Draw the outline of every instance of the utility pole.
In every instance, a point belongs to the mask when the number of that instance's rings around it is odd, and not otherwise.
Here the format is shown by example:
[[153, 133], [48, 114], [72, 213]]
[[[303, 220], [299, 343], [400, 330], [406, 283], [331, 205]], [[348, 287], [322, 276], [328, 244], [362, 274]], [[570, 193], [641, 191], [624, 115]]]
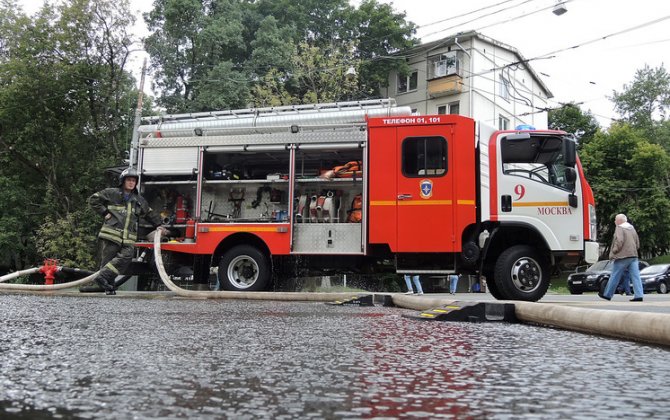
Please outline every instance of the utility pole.
[[143, 93], [145, 78], [147, 60], [144, 58], [141, 75], [140, 86], [138, 96], [138, 100], [134, 119], [134, 123], [131, 142], [131, 147], [129, 159], [129, 167], [137, 167], [137, 156], [139, 145], [139, 132], [138, 130], [140, 125], [143, 105]]

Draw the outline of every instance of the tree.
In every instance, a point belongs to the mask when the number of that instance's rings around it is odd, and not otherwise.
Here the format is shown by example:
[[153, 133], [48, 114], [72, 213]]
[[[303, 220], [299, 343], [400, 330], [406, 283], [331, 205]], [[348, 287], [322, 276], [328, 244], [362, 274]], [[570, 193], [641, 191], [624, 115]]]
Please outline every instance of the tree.
[[549, 128], [555, 130], [561, 130], [574, 135], [578, 142], [578, 147], [581, 148], [591, 140], [600, 129], [599, 124], [593, 116], [590, 111], [585, 113], [574, 103], [568, 103], [557, 109], [550, 110], [548, 114]]
[[634, 80], [630, 85], [624, 85], [622, 93], [614, 90], [612, 99], [615, 105], [615, 109], [622, 115], [624, 121], [628, 122], [632, 125], [647, 130], [653, 130], [656, 121], [666, 119], [668, 107], [670, 107], [670, 76], [663, 66], [653, 69], [646, 65], [641, 69], [637, 70]]
[[404, 72], [409, 68], [405, 59], [397, 57], [390, 57], [392, 53], [413, 47], [418, 41], [414, 36], [416, 29], [414, 24], [406, 21], [406, 13], [396, 13], [391, 5], [379, 3], [375, 0], [363, 0], [357, 10], [352, 11], [347, 22], [347, 26], [351, 32], [351, 38], [356, 42], [357, 46], [354, 56], [360, 61], [360, 86], [361, 96], [379, 96], [379, 87], [387, 87], [389, 73], [393, 70]]
[[124, 69], [133, 41], [126, 31], [133, 19], [126, 0], [72, 0], [57, 7], [46, 5], [31, 19], [13, 8], [12, 2], [2, 0], [0, 12], [0, 44], [2, 48], [0, 73], [0, 123], [3, 128], [0, 138], [0, 184], [9, 202], [2, 203], [0, 227], [11, 230], [0, 235], [4, 256], [16, 269], [37, 261], [36, 233], [41, 225], [50, 222], [67, 230], [67, 224], [60, 223], [86, 206], [85, 199], [102, 185], [103, 168], [121, 163], [129, 140], [123, 137], [132, 123], [129, 118], [134, 102], [134, 81]]
[[598, 222], [601, 241], [609, 245], [614, 231], [613, 219], [616, 214], [624, 213], [631, 219], [639, 233], [641, 240], [641, 253], [652, 256], [667, 252], [670, 248], [670, 225], [661, 221], [670, 220], [670, 201], [667, 192], [670, 158], [663, 148], [646, 140], [643, 131], [624, 123], [612, 125], [608, 132], [598, 132], [590, 142], [584, 145], [581, 155], [587, 177], [594, 191], [596, 202]]
[[[152, 58], [156, 85], [162, 92], [158, 102], [170, 112], [198, 111], [225, 108], [244, 107], [250, 101], [260, 106], [328, 100], [355, 99], [378, 95], [380, 86], [386, 84], [389, 69], [406, 67], [405, 60], [389, 59], [391, 53], [413, 44], [414, 25], [405, 21], [405, 14], [396, 14], [390, 6], [371, 0], [365, 0], [359, 9], [352, 7], [347, 0], [209, 0], [156, 0], [154, 9], [145, 17], [152, 33], [145, 43]], [[355, 69], [356, 77], [343, 77], [351, 67]]]
[[[247, 49], [245, 44], [242, 6], [248, 6], [247, 2], [232, 0], [204, 1], [196, 0], [156, 0], [152, 11], [144, 17], [152, 34], [145, 40], [145, 46], [151, 57], [155, 85], [162, 92], [157, 104], [165, 107], [169, 112], [201, 111], [206, 109], [232, 107], [243, 105], [240, 100], [248, 98], [248, 92], [243, 91], [246, 83], [241, 85], [237, 84], [238, 90], [230, 97], [226, 91], [231, 82], [236, 83], [243, 78], [248, 81], [247, 76], [236, 66], [246, 58]], [[207, 91], [214, 104], [206, 103], [197, 96]], [[235, 71], [228, 79], [222, 78], [225, 70]]]

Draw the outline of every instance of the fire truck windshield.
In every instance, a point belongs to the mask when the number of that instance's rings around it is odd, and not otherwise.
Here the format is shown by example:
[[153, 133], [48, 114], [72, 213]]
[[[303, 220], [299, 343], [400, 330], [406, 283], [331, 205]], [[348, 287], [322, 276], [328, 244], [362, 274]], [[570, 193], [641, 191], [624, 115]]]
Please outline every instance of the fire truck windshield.
[[501, 155], [504, 174], [519, 176], [567, 190], [572, 190], [573, 186], [566, 175], [563, 141], [570, 140], [554, 136], [531, 136], [525, 139], [513, 138], [503, 138], [501, 142]]

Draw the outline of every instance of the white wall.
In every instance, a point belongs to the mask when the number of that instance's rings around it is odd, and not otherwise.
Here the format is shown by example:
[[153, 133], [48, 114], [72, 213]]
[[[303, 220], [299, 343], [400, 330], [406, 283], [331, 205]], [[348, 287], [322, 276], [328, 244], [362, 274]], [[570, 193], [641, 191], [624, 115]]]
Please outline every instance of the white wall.
[[[382, 91], [383, 96], [394, 97], [400, 105], [410, 106], [421, 114], [436, 114], [438, 106], [458, 101], [460, 106], [460, 114], [470, 116], [474, 119], [498, 127], [498, 117], [503, 114], [509, 121], [509, 129], [521, 124], [530, 124], [539, 129], [547, 129], [547, 112], [540, 110], [547, 107], [547, 100], [542, 88], [524, 65], [505, 66], [518, 61], [519, 57], [511, 51], [478, 38], [458, 41], [465, 51], [461, 56], [461, 72], [463, 84], [461, 94], [431, 99], [427, 93], [427, 57], [447, 51], [447, 48], [436, 49], [412, 58], [409, 63], [410, 67], [418, 71], [417, 90], [406, 93], [397, 93], [396, 73], [390, 75], [389, 88]], [[502, 67], [506, 78], [510, 82], [509, 99], [500, 98], [500, 91]], [[470, 96], [473, 101], [472, 111], [473, 115], [470, 115]], [[452, 51], [461, 49], [457, 46], [452, 44]], [[470, 54], [473, 58], [473, 66], [470, 68]]]

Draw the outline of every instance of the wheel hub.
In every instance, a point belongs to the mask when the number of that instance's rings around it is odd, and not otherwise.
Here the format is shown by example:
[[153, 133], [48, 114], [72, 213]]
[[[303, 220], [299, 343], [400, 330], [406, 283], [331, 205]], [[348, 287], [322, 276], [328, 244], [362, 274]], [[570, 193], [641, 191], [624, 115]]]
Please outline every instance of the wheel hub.
[[531, 292], [537, 288], [540, 284], [541, 276], [541, 268], [538, 262], [531, 258], [527, 257], [519, 258], [512, 267], [511, 276], [514, 286], [519, 290], [525, 292]]
[[228, 269], [228, 277], [235, 287], [242, 289], [250, 287], [257, 281], [259, 269], [257, 263], [252, 259], [246, 256], [239, 256], [230, 262]]

